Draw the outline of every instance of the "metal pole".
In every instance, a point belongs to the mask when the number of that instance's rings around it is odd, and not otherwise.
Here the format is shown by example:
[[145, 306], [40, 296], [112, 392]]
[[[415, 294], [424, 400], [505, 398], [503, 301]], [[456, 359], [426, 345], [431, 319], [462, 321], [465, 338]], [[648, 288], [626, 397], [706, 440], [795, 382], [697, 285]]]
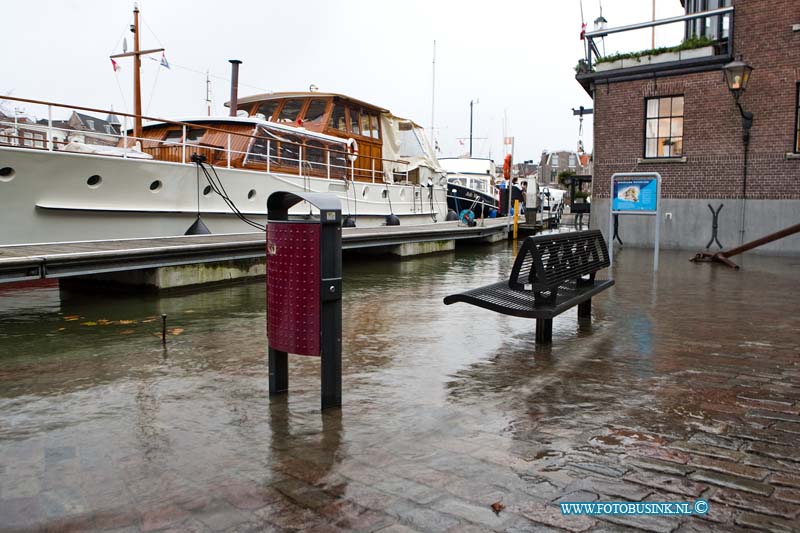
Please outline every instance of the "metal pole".
[[471, 159], [473, 152], [473, 145], [472, 141], [473, 135], [473, 102], [471, 99], [470, 104], [470, 128], [469, 151], [469, 155]]
[[182, 126], [182, 163], [186, 164], [186, 138], [187, 134], [186, 125]]
[[51, 151], [53, 150], [53, 145], [52, 122], [52, 106], [48, 104], [48, 150]]
[[614, 180], [614, 175], [612, 175], [610, 183], [609, 196], [609, 220], [607, 238], [608, 242], [609, 260], [609, 279], [613, 279], [613, 252], [614, 248], [613, 231], [613, 221], [614, 217], [613, 208]]
[[658, 271], [659, 262], [660, 242], [661, 209], [661, 178], [659, 174], [656, 174], [657, 178], [657, 204], [656, 217], [655, 240], [654, 260], [653, 269], [654, 273]]
[[231, 133], [227, 134], [227, 168], [231, 168]]
[[271, 140], [267, 140], [267, 166], [266, 170], [268, 174], [270, 172], [271, 152]]

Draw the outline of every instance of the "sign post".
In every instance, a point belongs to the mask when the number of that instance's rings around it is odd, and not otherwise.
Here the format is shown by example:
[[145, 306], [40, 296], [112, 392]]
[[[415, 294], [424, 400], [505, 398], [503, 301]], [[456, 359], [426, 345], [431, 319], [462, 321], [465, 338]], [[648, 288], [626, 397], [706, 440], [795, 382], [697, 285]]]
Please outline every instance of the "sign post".
[[610, 208], [608, 240], [610, 267], [613, 266], [613, 223], [614, 215], [636, 215], [655, 216], [655, 237], [653, 271], [658, 272], [660, 239], [661, 175], [656, 172], [633, 172], [629, 173], [616, 173], [611, 176], [610, 199]]

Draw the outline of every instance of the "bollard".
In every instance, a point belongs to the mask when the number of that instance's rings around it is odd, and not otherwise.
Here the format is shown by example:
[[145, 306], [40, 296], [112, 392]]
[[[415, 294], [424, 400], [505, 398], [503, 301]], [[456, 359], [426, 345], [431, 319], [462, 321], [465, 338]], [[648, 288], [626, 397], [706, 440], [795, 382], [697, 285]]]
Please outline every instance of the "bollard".
[[[267, 202], [268, 218], [266, 242], [267, 252], [267, 320], [269, 383], [270, 396], [288, 392], [288, 353], [321, 357], [321, 409], [341, 406], [341, 291], [341, 209], [339, 200], [333, 194], [317, 193], [292, 193], [280, 191], [271, 194]], [[289, 216], [288, 210], [303, 200], [320, 210], [318, 215], [309, 216], [307, 210], [303, 215]]]
[[513, 211], [514, 209], [513, 222], [513, 238], [516, 242], [518, 235], [518, 222], [519, 208], [520, 204], [519, 200], [514, 200], [514, 206]]
[[161, 315], [162, 321], [162, 345], [166, 345], [166, 323], [167, 317], [166, 313]]

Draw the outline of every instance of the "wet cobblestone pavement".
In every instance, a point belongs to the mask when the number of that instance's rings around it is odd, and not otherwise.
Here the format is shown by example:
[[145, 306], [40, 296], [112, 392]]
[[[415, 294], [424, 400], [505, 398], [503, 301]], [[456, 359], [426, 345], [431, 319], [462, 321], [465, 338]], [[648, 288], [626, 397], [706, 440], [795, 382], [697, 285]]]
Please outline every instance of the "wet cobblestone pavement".
[[[59, 298], [57, 289], [0, 290], [0, 526], [1, 530], [230, 531], [660, 531], [800, 531], [800, 259], [746, 257], [741, 272], [688, 262], [689, 253], [664, 252], [659, 276], [652, 278], [648, 252], [627, 249], [618, 254], [617, 285], [594, 299], [593, 325], [579, 326], [573, 309], [555, 320], [552, 347], [534, 348], [533, 321], [502, 316], [463, 304], [444, 307], [442, 296], [506, 277], [513, 257], [503, 245], [399, 263], [355, 260], [345, 262], [343, 410], [319, 414], [318, 360], [290, 357], [290, 395], [270, 401], [267, 392], [263, 285], [258, 283], [161, 298]], [[702, 516], [562, 516], [559, 501], [690, 501], [708, 499], [710, 512]], [[155, 334], [160, 313], [168, 313], [171, 333], [166, 351]], [[497, 501], [506, 507], [497, 514], [490, 507]]]

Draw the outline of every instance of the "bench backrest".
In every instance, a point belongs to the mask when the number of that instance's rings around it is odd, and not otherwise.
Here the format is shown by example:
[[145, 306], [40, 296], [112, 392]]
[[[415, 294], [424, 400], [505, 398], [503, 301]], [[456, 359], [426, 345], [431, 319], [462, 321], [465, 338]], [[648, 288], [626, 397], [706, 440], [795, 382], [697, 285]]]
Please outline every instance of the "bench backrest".
[[607, 247], [601, 232], [597, 230], [584, 231], [543, 235], [526, 238], [516, 258], [509, 281], [509, 288], [521, 290], [543, 291], [555, 287], [566, 280], [577, 280], [579, 284], [584, 276], [589, 276], [593, 281], [595, 272], [610, 265]]

